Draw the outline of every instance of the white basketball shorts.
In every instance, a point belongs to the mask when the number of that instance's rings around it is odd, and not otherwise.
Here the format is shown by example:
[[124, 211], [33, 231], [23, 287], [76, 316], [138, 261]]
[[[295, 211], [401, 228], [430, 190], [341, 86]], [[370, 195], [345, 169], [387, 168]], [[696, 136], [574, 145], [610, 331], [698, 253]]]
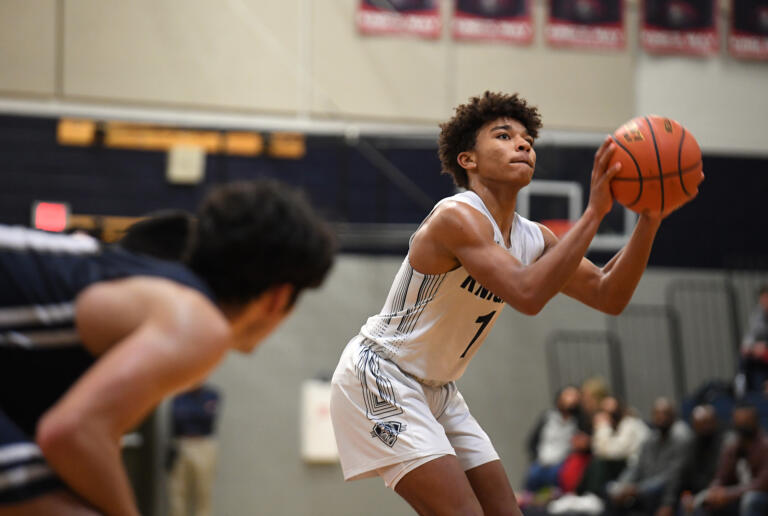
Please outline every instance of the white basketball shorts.
[[[425, 462], [416, 459], [454, 454], [465, 471], [499, 458], [487, 435], [470, 413], [466, 403], [453, 382], [437, 387], [425, 385], [403, 371], [393, 362], [380, 356], [370, 346], [376, 344], [358, 335], [348, 343], [333, 376], [331, 396], [331, 416], [345, 480], [353, 480], [377, 475], [395, 464], [410, 462], [417, 467]], [[396, 480], [402, 478], [407, 471], [399, 474]]]

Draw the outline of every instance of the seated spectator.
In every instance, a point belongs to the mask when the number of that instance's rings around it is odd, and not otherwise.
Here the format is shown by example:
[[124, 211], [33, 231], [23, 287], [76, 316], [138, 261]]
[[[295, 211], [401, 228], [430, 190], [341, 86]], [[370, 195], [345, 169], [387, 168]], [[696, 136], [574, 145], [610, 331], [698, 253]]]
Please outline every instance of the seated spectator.
[[592, 425], [595, 414], [600, 411], [600, 406], [602, 402], [610, 393], [609, 389], [604, 379], [600, 377], [591, 377], [584, 381], [581, 386], [581, 411], [580, 428], [585, 432], [590, 435], [592, 434]]
[[608, 396], [601, 403], [601, 411], [595, 415], [593, 424], [594, 430], [592, 441], [592, 448], [593, 456], [585, 472], [577, 492], [590, 492], [602, 497], [606, 496], [606, 486], [609, 481], [616, 479], [626, 466], [629, 459], [636, 457], [642, 444], [649, 434], [649, 429], [642, 420], [630, 414], [616, 397]]
[[571, 440], [571, 451], [560, 469], [558, 476], [558, 485], [563, 492], [570, 493], [576, 492], [592, 456], [591, 446], [592, 421], [595, 414], [599, 411], [602, 400], [608, 396], [609, 390], [605, 381], [600, 377], [592, 377], [583, 382], [580, 389], [581, 395], [578, 430]]
[[567, 386], [559, 392], [555, 401], [556, 408], [547, 410], [542, 416], [528, 438], [528, 447], [531, 463], [527, 476], [525, 486], [527, 490], [534, 492], [542, 488], [556, 486], [560, 467], [568, 455], [571, 445], [571, 439], [577, 431], [577, 422], [580, 409], [580, 392], [575, 386]]
[[626, 460], [637, 455], [642, 444], [649, 434], [649, 429], [641, 419], [629, 413], [617, 397], [609, 396], [604, 399], [601, 404], [601, 411], [596, 414], [593, 421], [594, 430], [592, 448], [596, 458]]
[[696, 515], [723, 515], [755, 516], [768, 514], [768, 438], [759, 427], [757, 410], [753, 405], [741, 404], [733, 410], [732, 421], [736, 436], [731, 442], [726, 442], [721, 453], [717, 473], [709, 488], [698, 495], [695, 501]]
[[653, 513], [660, 505], [662, 495], [673, 474], [680, 469], [692, 434], [687, 425], [677, 418], [676, 410], [672, 401], [662, 397], [654, 402], [651, 416], [653, 431], [641, 446], [637, 460], [628, 464], [617, 480], [608, 484], [607, 489], [611, 504], [616, 514], [621, 514], [638, 511], [647, 514]]
[[571, 451], [560, 469], [558, 476], [558, 484], [561, 490], [566, 493], [575, 493], [583, 477], [584, 473], [592, 458], [591, 447], [591, 439], [590, 435], [582, 431], [578, 431], [571, 439]]
[[715, 409], [712, 405], [699, 405], [693, 408], [691, 420], [694, 433], [693, 441], [686, 451], [682, 466], [678, 471], [674, 473], [663, 494], [661, 506], [655, 516], [674, 516], [680, 507], [685, 513], [690, 513], [693, 509], [694, 496], [705, 490], [712, 481], [715, 475], [723, 439], [723, 433], [719, 427]]
[[764, 285], [759, 292], [758, 302], [749, 321], [749, 325], [742, 343], [741, 352], [740, 372], [744, 379], [746, 391], [765, 391], [768, 378], [768, 285]]

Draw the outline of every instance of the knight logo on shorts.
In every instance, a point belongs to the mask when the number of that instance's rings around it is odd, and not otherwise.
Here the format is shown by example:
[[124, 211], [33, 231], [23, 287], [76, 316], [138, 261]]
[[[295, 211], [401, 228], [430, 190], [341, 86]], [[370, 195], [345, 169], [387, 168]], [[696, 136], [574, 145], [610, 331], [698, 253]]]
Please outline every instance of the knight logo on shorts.
[[377, 437], [389, 447], [393, 447], [399, 434], [406, 429], [406, 425], [396, 421], [388, 421], [386, 422], [376, 422], [371, 433], [371, 437]]

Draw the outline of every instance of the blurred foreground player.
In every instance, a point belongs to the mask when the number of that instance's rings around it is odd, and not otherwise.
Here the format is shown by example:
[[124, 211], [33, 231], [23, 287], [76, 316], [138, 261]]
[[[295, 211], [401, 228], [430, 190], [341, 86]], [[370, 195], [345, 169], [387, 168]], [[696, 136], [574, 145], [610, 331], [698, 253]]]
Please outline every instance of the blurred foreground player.
[[139, 422], [166, 395], [200, 383], [231, 348], [248, 353], [282, 321], [303, 289], [320, 285], [332, 262], [333, 245], [329, 231], [299, 194], [278, 183], [267, 181], [226, 185], [212, 190], [201, 206], [184, 265], [126, 251], [118, 246], [103, 247], [89, 237], [49, 234], [18, 227], [0, 226], [0, 515], [45, 514], [93, 514], [91, 508], [108, 515], [138, 515], [134, 498], [120, 458], [120, 436]]
[[627, 305], [644, 269], [662, 217], [642, 214], [628, 244], [601, 269], [583, 257], [601, 221], [614, 205], [609, 183], [621, 165], [607, 167], [614, 149], [608, 137], [595, 155], [588, 207], [569, 232], [559, 241], [549, 229], [515, 214], [517, 193], [532, 180], [536, 159], [533, 144], [541, 124], [538, 111], [516, 95], [486, 93], [457, 108], [454, 118], [442, 125], [438, 148], [443, 167], [466, 191], [440, 201], [412, 237], [409, 250], [380, 313], [370, 318], [345, 349], [333, 377], [331, 412], [345, 480], [378, 475], [420, 514], [520, 514], [511, 486], [492, 443], [469, 411], [454, 382], [461, 376], [506, 303], [524, 314], [536, 314], [560, 291], [606, 313], [617, 314]]

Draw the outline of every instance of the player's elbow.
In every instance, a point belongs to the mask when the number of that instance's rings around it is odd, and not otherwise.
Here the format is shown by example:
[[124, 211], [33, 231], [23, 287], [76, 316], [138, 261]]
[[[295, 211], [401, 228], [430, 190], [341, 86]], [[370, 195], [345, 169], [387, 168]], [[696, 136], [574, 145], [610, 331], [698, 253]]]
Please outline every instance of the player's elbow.
[[36, 441], [44, 456], [49, 459], [60, 457], [74, 448], [73, 444], [77, 441], [78, 424], [75, 418], [54, 411], [45, 414], [38, 423], [36, 431]]
[[531, 304], [533, 305], [528, 305], [518, 310], [522, 313], [526, 315], [533, 316], [538, 315], [543, 308], [543, 305], [535, 304]]
[[516, 309], [516, 310], [526, 315], [535, 316], [542, 310], [546, 303], [546, 300], [542, 300], [535, 296], [522, 296], [513, 302], [508, 303]]
[[624, 301], [615, 299], [610, 302], [604, 303], [600, 310], [609, 315], [613, 316], [617, 316], [621, 314], [627, 306], [629, 302], [629, 300]]
[[612, 316], [617, 316], [621, 314], [624, 310], [626, 308], [626, 304], [613, 304], [615, 305], [610, 305], [604, 308], [603, 311], [605, 313]]

